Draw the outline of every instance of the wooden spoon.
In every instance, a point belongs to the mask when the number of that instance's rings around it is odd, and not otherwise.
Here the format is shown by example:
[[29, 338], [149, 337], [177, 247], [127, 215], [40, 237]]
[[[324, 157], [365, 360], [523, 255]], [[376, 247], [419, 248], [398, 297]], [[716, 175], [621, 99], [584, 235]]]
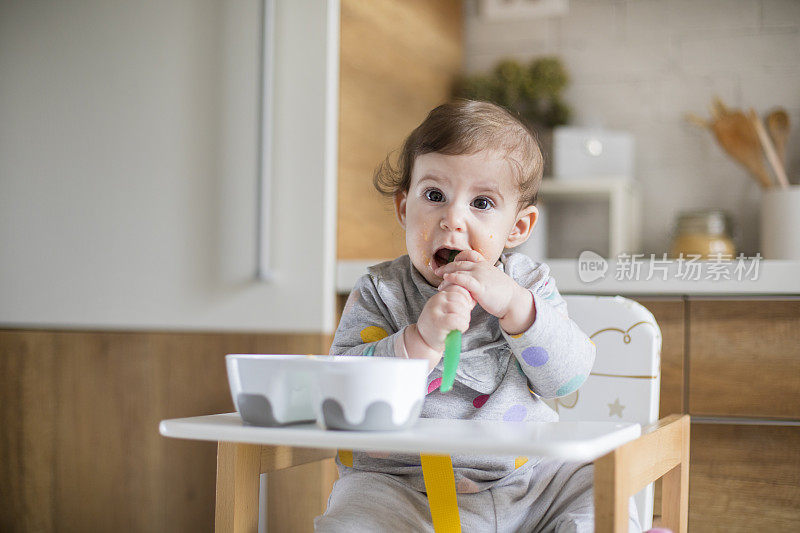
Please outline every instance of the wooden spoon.
[[782, 164], [786, 165], [785, 151], [790, 131], [790, 120], [787, 112], [782, 108], [778, 108], [767, 115], [766, 121], [767, 128], [774, 143], [777, 154]]
[[774, 146], [768, 135], [765, 127], [762, 121], [753, 108], [748, 111], [748, 117], [756, 131], [765, 154], [770, 165], [778, 180], [779, 185], [784, 188], [788, 188], [788, 181], [783, 164], [780, 160], [777, 154]]
[[725, 150], [729, 154], [749, 171], [756, 178], [763, 188], [772, 188], [772, 183], [764, 165], [761, 146], [756, 130], [751, 121], [740, 111], [727, 110], [719, 115], [716, 120], [712, 121], [709, 126], [715, 134], [718, 141]]
[[719, 96], [715, 96], [712, 102], [711, 108], [711, 112], [713, 119], [718, 119], [723, 117], [731, 113], [731, 112], [724, 103]]

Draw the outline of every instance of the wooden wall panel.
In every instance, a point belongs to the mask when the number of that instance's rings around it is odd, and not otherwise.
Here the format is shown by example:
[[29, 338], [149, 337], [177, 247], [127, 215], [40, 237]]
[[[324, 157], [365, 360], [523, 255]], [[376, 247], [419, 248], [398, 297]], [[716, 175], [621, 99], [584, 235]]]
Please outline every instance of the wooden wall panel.
[[53, 473], [57, 444], [55, 437], [56, 415], [56, 396], [52, 389], [56, 379], [54, 337], [42, 335], [8, 335], [0, 332], [0, 433], [0, 531], [53, 531], [56, 527], [53, 513], [55, 481]]
[[328, 353], [330, 335], [278, 335], [256, 334], [82, 332], [3, 330], [0, 334], [0, 503], [0, 531], [210, 531], [213, 527], [216, 444], [163, 438], [157, 431], [160, 419], [233, 411], [224, 363], [225, 353]]
[[800, 299], [788, 299], [706, 300], [689, 298], [689, 350], [690, 356], [689, 383], [690, 411], [693, 415], [800, 419], [800, 312]]
[[722, 531], [748, 533], [755, 531], [796, 531], [800, 518], [800, 426], [787, 426], [695, 424], [691, 426], [689, 530], [698, 533]]
[[395, 218], [392, 204], [377, 193], [372, 184], [373, 171], [391, 150], [399, 149], [404, 137], [423, 120], [429, 110], [448, 99], [462, 60], [462, 27], [461, 4], [460, 0], [341, 0], [339, 165], [338, 170], [338, 259], [393, 258], [406, 253], [404, 235]]

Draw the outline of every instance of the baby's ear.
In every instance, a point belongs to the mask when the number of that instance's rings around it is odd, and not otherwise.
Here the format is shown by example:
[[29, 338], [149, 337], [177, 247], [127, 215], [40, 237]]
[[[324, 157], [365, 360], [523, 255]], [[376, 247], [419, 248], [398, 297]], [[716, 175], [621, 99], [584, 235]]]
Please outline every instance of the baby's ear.
[[530, 237], [532, 230], [538, 218], [538, 209], [534, 206], [529, 206], [519, 211], [517, 215], [515, 224], [508, 236], [505, 248], [513, 248], [522, 244]]
[[404, 230], [406, 226], [405, 222], [406, 218], [407, 191], [401, 191], [394, 194], [394, 200], [396, 212], [396, 215], [401, 226]]

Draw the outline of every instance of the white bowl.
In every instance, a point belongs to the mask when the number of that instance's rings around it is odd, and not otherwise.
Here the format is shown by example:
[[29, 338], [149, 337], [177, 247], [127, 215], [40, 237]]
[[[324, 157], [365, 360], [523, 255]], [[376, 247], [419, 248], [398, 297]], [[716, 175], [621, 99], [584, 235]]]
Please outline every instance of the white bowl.
[[315, 421], [323, 428], [350, 430], [381, 430], [404, 429], [414, 424], [420, 415], [427, 387], [428, 361], [377, 357], [351, 356], [306, 356], [302, 355], [228, 354], [225, 359], [233, 402], [245, 423], [261, 426], [274, 426]]
[[411, 427], [419, 417], [426, 394], [428, 364], [427, 360], [355, 356], [335, 356], [326, 361], [318, 361], [325, 369], [318, 374], [319, 380], [314, 390], [314, 406], [317, 422], [322, 428], [349, 430], [391, 430]]
[[270, 354], [266, 355], [246, 354], [230, 354], [225, 357], [230, 388], [234, 405], [246, 423], [262, 426], [278, 426], [295, 423], [315, 421], [315, 416], [312, 401], [312, 392], [317, 380], [317, 372], [322, 368], [317, 364], [323, 359], [329, 359], [331, 356], [317, 356]]

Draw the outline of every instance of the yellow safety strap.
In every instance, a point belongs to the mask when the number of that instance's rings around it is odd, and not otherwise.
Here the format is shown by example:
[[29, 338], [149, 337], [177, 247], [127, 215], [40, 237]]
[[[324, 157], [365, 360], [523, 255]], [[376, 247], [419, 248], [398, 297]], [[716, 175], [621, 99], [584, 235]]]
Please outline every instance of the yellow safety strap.
[[456, 489], [451, 457], [447, 455], [432, 455], [420, 454], [421, 464], [435, 533], [461, 533], [461, 527], [456, 493]]
[[344, 465], [353, 468], [353, 454], [352, 450], [338, 450], [338, 455], [340, 462]]

